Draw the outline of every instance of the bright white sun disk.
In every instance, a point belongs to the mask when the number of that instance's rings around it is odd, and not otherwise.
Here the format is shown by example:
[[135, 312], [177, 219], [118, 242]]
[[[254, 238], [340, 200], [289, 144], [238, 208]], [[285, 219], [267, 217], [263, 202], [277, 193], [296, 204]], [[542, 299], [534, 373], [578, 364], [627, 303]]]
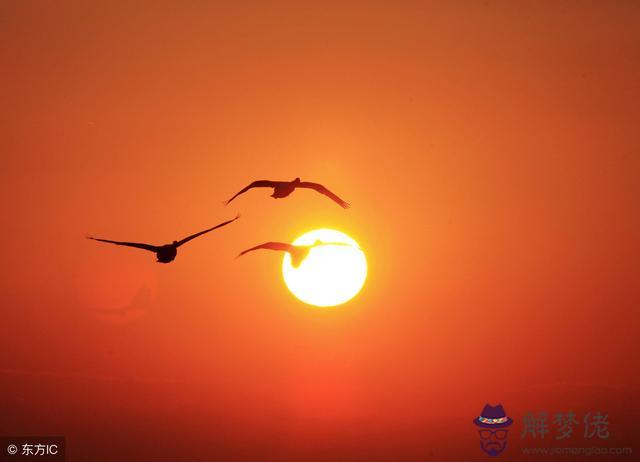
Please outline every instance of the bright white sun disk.
[[295, 240], [292, 245], [311, 245], [318, 241], [325, 243], [338, 243], [347, 245], [320, 245], [312, 248], [307, 256], [297, 268], [292, 266], [291, 257], [287, 252], [284, 257], [282, 269], [285, 282], [290, 291], [299, 299], [305, 303], [320, 307], [333, 306], [344, 303], [353, 298], [361, 289], [366, 279], [367, 273], [367, 264], [365, 254], [359, 247], [356, 241], [340, 231], [328, 229], [318, 229], [306, 233]]

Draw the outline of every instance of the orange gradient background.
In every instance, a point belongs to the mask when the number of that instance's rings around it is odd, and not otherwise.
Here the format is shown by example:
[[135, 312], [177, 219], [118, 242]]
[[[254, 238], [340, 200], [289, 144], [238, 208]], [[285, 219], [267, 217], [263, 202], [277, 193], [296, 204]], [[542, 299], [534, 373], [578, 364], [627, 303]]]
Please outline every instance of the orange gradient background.
[[[0, 435], [66, 435], [69, 461], [146, 460], [339, 461], [485, 460], [472, 422], [486, 402], [502, 404], [515, 421], [509, 440], [510, 460], [518, 460], [523, 415], [529, 411], [608, 412], [612, 437], [594, 444], [629, 446], [637, 439], [639, 364], [640, 167], [638, 125], [640, 114], [640, 9], [636, 2], [478, 2], [25, 2], [0, 4], [0, 196], [2, 200], [0, 287]], [[306, 231], [324, 226], [350, 234], [366, 251], [370, 274], [360, 295], [336, 309], [315, 309], [302, 304], [287, 291], [280, 273], [280, 256], [266, 252], [233, 260], [238, 251], [268, 240], [291, 241]], [[252, 191], [224, 208], [221, 203], [254, 178], [291, 180], [296, 177], [325, 184], [353, 205], [347, 212], [314, 192], [301, 191], [276, 202], [266, 190]], [[241, 220], [186, 245], [171, 265], [158, 265], [151, 253], [87, 241], [86, 235], [163, 244], [232, 218], [240, 210]], [[122, 310], [121, 315], [98, 313], [101, 309]], [[584, 445], [579, 427], [573, 444]]]

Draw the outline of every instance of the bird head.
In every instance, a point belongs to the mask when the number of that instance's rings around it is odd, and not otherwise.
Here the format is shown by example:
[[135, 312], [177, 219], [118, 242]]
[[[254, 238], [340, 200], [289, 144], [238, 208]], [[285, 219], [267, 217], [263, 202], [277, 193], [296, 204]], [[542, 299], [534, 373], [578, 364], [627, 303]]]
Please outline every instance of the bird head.
[[293, 181], [294, 184], [299, 184], [301, 181], [302, 180], [298, 177], [296, 177]]

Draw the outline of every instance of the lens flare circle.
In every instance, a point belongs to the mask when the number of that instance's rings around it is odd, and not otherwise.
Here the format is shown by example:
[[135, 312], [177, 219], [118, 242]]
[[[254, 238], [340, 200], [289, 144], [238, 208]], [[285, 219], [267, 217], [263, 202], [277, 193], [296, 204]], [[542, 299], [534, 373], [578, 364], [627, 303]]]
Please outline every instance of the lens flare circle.
[[285, 283], [294, 296], [305, 303], [315, 306], [324, 307], [340, 305], [348, 301], [358, 294], [363, 286], [367, 275], [367, 264], [365, 254], [359, 247], [356, 241], [342, 232], [330, 229], [317, 229], [304, 234], [293, 241], [292, 245], [311, 245], [318, 241], [325, 243], [338, 243], [347, 245], [321, 245], [312, 247], [308, 255], [297, 268], [293, 266], [291, 257], [287, 252], [283, 258], [282, 270]]

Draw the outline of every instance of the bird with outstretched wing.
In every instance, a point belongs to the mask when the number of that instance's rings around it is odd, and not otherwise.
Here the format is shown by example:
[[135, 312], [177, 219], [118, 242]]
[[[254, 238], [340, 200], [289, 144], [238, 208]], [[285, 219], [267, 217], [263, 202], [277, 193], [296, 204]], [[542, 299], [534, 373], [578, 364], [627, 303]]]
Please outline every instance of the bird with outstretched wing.
[[258, 180], [251, 183], [224, 203], [228, 204], [240, 195], [254, 188], [273, 188], [274, 193], [270, 196], [277, 199], [287, 197], [297, 188], [311, 189], [329, 198], [345, 209], [350, 207], [349, 203], [343, 200], [334, 193], [324, 186], [322, 184], [310, 182], [302, 182], [299, 177], [291, 181], [282, 181]]
[[129, 242], [110, 240], [101, 238], [97, 238], [92, 236], [87, 236], [87, 239], [124, 246], [127, 246], [147, 250], [155, 253], [158, 252], [161, 246], [157, 246], [149, 244], [141, 243]]
[[264, 187], [269, 188], [275, 188], [282, 185], [290, 183], [289, 182], [285, 182], [265, 180], [258, 180], [254, 181], [237, 193], [232, 197], [225, 202], [225, 205], [227, 205], [240, 195], [243, 194], [251, 189], [256, 188]]
[[143, 243], [119, 241], [105, 239], [87, 236], [88, 239], [118, 245], [132, 247], [154, 252], [157, 256], [157, 261], [161, 263], [168, 263], [174, 260], [177, 254], [177, 248], [195, 238], [227, 225], [238, 219], [240, 216], [239, 214], [234, 218], [224, 222], [215, 226], [193, 234], [179, 241], [174, 241], [170, 244], [159, 246]]
[[346, 209], [350, 207], [350, 204], [343, 200], [324, 186], [322, 184], [310, 182], [300, 182], [297, 188], [303, 188], [315, 190], [315, 191], [328, 197], [342, 207]]
[[296, 245], [280, 242], [267, 242], [245, 250], [240, 253], [236, 258], [238, 258], [249, 252], [261, 249], [263, 249], [288, 252], [291, 256], [293, 266], [297, 268], [308, 255], [312, 248], [319, 246], [330, 245], [347, 246], [351, 246], [351, 244], [340, 242], [324, 242], [317, 240], [313, 244], [305, 245]]

